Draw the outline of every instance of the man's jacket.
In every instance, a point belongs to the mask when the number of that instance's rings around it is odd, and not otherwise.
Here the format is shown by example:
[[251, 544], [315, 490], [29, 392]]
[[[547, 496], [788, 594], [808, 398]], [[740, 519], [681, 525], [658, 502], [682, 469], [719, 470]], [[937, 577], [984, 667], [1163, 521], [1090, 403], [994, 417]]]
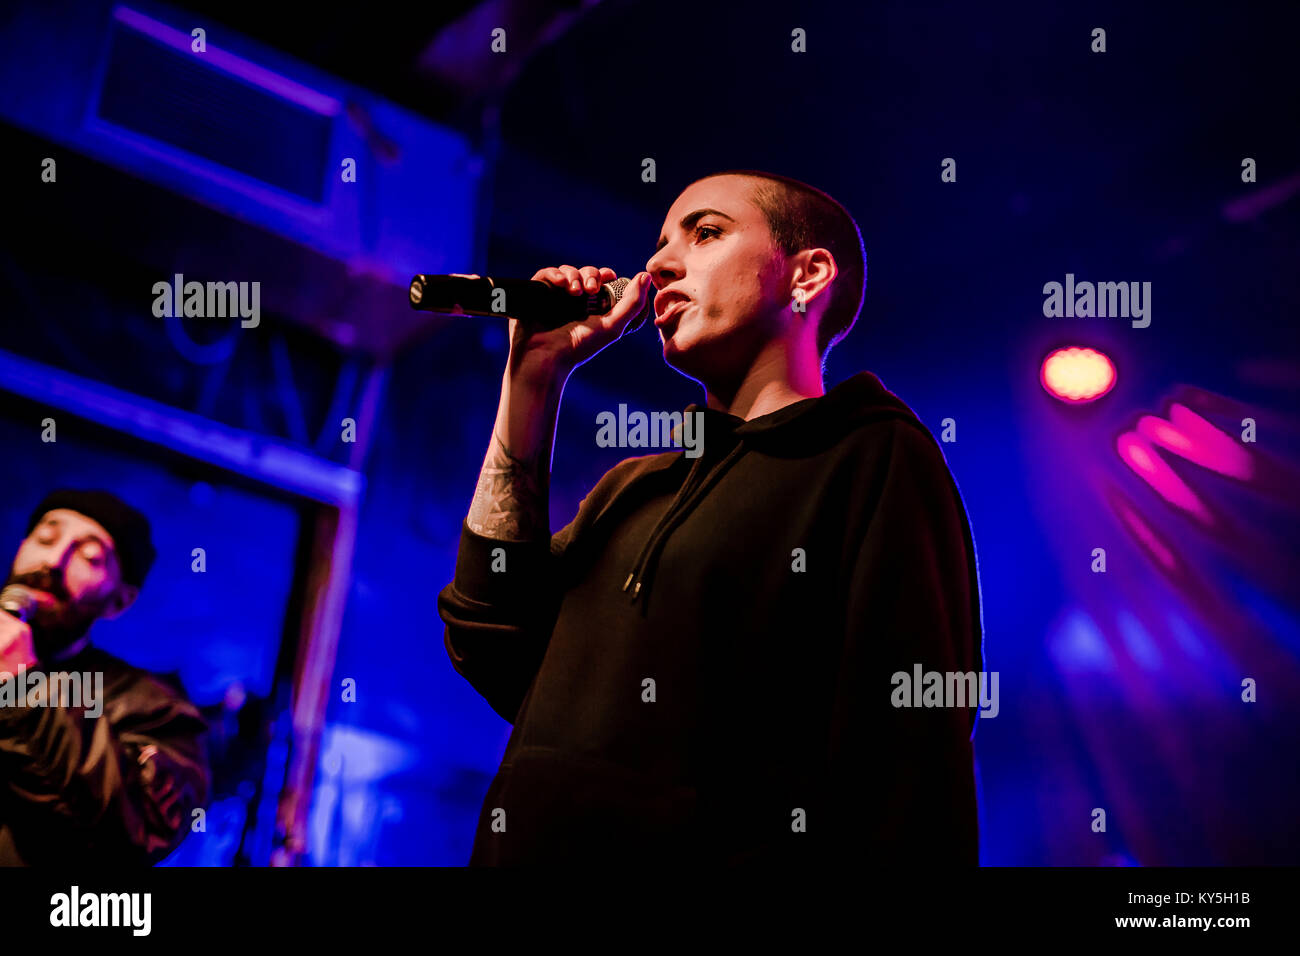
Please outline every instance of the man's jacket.
[[[48, 674], [75, 673], [92, 676], [82, 687], [93, 688], [93, 674], [102, 672], [102, 702], [66, 699], [52, 707], [54, 682], [47, 681], [45, 694], [13, 706], [0, 705], [0, 865], [89, 865], [113, 867], [151, 865], [168, 855], [190, 831], [193, 810], [206, 804], [210, 782], [205, 742], [206, 723], [181, 688], [90, 645], [73, 657], [40, 669]], [[0, 686], [0, 700], [8, 699]]]
[[978, 829], [973, 759], [974, 706], [902, 707], [896, 674], [974, 674], [982, 669], [980, 598], [974, 546], [961, 499], [938, 444], [907, 406], [864, 371], [825, 393], [750, 420], [691, 405], [705, 416], [702, 457], [676, 451], [623, 460], [603, 476], [582, 502], [573, 521], [547, 540], [514, 544], [479, 536], [463, 525], [455, 576], [438, 597], [450, 662], [514, 728], [482, 807], [470, 864], [563, 863], [978, 863]]

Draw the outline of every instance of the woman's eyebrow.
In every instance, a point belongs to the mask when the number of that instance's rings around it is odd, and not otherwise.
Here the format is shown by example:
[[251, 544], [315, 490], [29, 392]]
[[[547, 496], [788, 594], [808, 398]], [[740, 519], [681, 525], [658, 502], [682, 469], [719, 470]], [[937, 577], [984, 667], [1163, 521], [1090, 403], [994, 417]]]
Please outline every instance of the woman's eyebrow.
[[[687, 214], [680, 220], [679, 225], [682, 230], [689, 230], [702, 218], [707, 215], [714, 215], [736, 222], [732, 217], [718, 210], [710, 208], [704, 208], [695, 210]], [[661, 235], [655, 248], [656, 252], [667, 244], [667, 238]]]

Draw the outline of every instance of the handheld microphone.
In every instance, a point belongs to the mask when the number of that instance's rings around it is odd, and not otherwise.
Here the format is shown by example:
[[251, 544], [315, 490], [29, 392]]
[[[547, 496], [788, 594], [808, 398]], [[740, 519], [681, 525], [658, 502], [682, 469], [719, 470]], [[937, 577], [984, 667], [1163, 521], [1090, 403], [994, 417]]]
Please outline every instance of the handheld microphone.
[[38, 608], [38, 603], [31, 591], [20, 585], [13, 584], [3, 588], [0, 592], [0, 610], [27, 623]]
[[[449, 314], [503, 318], [513, 317], [545, 329], [557, 328], [568, 323], [607, 313], [621, 300], [631, 280], [621, 277], [603, 284], [596, 293], [576, 295], [542, 281], [470, 276], [461, 274], [435, 275], [416, 274], [408, 289], [411, 309]], [[646, 306], [625, 330], [624, 334], [640, 328], [653, 311], [648, 297]]]

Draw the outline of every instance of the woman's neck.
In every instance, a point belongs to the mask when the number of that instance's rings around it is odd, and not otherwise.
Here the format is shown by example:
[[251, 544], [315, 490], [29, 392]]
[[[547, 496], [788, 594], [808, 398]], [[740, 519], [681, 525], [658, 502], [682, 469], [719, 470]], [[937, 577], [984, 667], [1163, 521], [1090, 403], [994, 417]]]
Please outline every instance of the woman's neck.
[[795, 402], [824, 395], [825, 391], [819, 364], [807, 361], [790, 361], [790, 354], [781, 348], [759, 358], [733, 388], [716, 391], [706, 385], [706, 403], [708, 408], [725, 412], [748, 421], [773, 412]]

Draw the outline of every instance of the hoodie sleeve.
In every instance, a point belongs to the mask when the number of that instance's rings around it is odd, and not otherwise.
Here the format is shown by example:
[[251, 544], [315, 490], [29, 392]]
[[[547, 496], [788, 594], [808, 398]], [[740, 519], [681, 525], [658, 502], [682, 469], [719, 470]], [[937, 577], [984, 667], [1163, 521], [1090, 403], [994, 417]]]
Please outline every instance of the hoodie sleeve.
[[978, 580], [973, 545], [963, 505], [939, 447], [928, 433], [912, 424], [897, 425], [885, 464], [846, 538], [845, 630], [835, 687], [829, 744], [831, 820], [835, 820], [834, 853], [862, 852], [858, 858], [920, 859], [973, 865], [979, 862], [972, 740], [975, 708], [895, 706], [914, 701], [912, 690], [895, 676], [913, 679], [918, 664], [922, 673], [978, 672], [982, 666]]
[[0, 783], [14, 818], [10, 822], [25, 858], [34, 863], [49, 864], [90, 861], [117, 866], [154, 865], [173, 851], [189, 831], [192, 811], [207, 802], [209, 773], [203, 738], [207, 726], [195, 706], [150, 677], [142, 677], [118, 700], [95, 716], [84, 707], [49, 705], [29, 699], [18, 706], [0, 708]]
[[444, 645], [454, 668], [482, 695], [497, 714], [512, 724], [543, 660], [566, 591], [590, 560], [591, 531], [602, 513], [637, 480], [676, 462], [681, 457], [673, 453], [625, 458], [607, 471], [581, 501], [572, 520], [547, 541], [513, 542], [479, 536], [463, 521], [454, 578], [438, 595], [438, 611], [445, 624]]
[[559, 561], [572, 524], [547, 540], [514, 543], [478, 535], [463, 521], [454, 578], [438, 595], [438, 611], [445, 624], [444, 645], [454, 669], [465, 678], [503, 719], [513, 723], [526, 693], [538, 671], [555, 624], [562, 595], [559, 579]]

